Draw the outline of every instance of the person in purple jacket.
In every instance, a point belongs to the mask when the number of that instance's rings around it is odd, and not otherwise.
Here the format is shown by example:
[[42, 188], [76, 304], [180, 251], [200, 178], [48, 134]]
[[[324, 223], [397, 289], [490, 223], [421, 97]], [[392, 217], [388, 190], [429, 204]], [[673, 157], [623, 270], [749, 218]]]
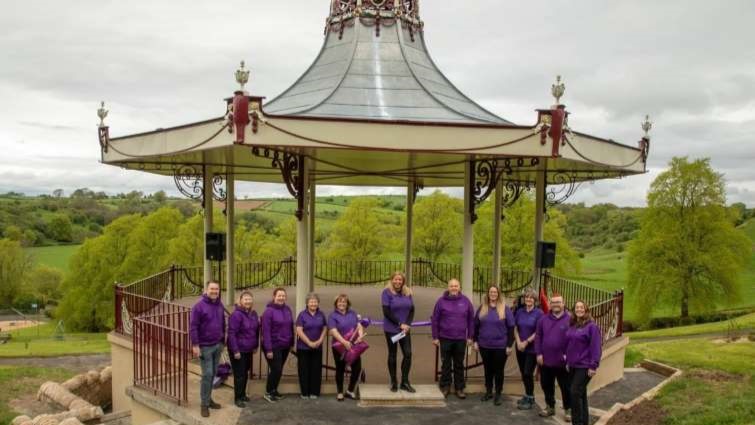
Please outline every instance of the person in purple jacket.
[[483, 361], [486, 391], [482, 398], [483, 402], [490, 400], [493, 396], [493, 386], [495, 383], [495, 390], [494, 405], [501, 405], [505, 365], [508, 357], [511, 353], [514, 340], [514, 318], [510, 308], [504, 302], [500, 289], [496, 285], [491, 285], [482, 303], [475, 316], [473, 341], [475, 350], [479, 351]]
[[244, 408], [249, 400], [246, 394], [246, 390], [252, 363], [252, 354], [257, 351], [259, 344], [259, 331], [260, 325], [258, 315], [253, 309], [253, 296], [251, 292], [245, 291], [240, 294], [234, 311], [231, 315], [228, 322], [228, 336], [227, 340], [228, 352], [234, 376], [234, 402], [237, 407]]
[[215, 281], [209, 281], [206, 286], [205, 292], [191, 310], [190, 323], [190, 335], [193, 357], [199, 357], [201, 370], [200, 399], [201, 416], [206, 417], [210, 416], [209, 409], [220, 409], [220, 405], [212, 400], [211, 396], [213, 379], [217, 371], [218, 364], [225, 340], [225, 310], [220, 298], [220, 284]]
[[298, 373], [302, 399], [317, 399], [321, 393], [322, 359], [323, 354], [322, 347], [325, 338], [327, 327], [327, 321], [325, 315], [319, 310], [320, 300], [317, 294], [309, 293], [306, 299], [306, 309], [300, 312], [296, 321]]
[[465, 378], [464, 361], [466, 354], [466, 347], [472, 344], [472, 338], [474, 327], [474, 309], [471, 301], [461, 293], [461, 285], [458, 279], [451, 279], [448, 283], [448, 288], [435, 304], [431, 319], [432, 341], [435, 346], [440, 348], [442, 364], [439, 386], [444, 396], [448, 397], [452, 382], [458, 398], [465, 399]]
[[[329, 331], [333, 339], [333, 344], [339, 342], [347, 350], [351, 350], [352, 345], [361, 342], [365, 335], [364, 328], [360, 322], [360, 318], [358, 314], [351, 309], [351, 303], [347, 294], [339, 294], [334, 301], [335, 310], [329, 315], [328, 322]], [[344, 401], [344, 393], [343, 388], [346, 369], [346, 362], [341, 355], [336, 350], [332, 350], [334, 356], [336, 371], [337, 401]], [[357, 358], [351, 365], [350, 378], [348, 389], [345, 393], [348, 398], [352, 399], [356, 399], [356, 388], [361, 371], [361, 358]], [[355, 337], [351, 340], [347, 340], [344, 336], [355, 331], [356, 333]]]
[[538, 322], [543, 315], [543, 311], [535, 306], [537, 296], [534, 290], [530, 288], [526, 290], [523, 296], [524, 301], [524, 305], [516, 310], [515, 319], [516, 356], [525, 390], [525, 394], [517, 403], [517, 407], [521, 410], [531, 410], [534, 404], [534, 373], [536, 366], [536, 356], [534, 346], [534, 342], [536, 335], [536, 327]]
[[573, 309], [574, 315], [570, 321], [570, 326], [566, 334], [567, 343], [566, 350], [566, 362], [569, 374], [572, 410], [572, 425], [589, 425], [589, 410], [587, 396], [587, 387], [590, 380], [597, 373], [602, 353], [602, 336], [599, 328], [590, 315], [589, 308], [585, 302], [578, 300], [575, 304]]
[[273, 293], [273, 301], [268, 304], [262, 316], [262, 347], [270, 369], [267, 380], [265, 393], [263, 398], [269, 402], [276, 402], [284, 397], [277, 390], [282, 376], [283, 368], [294, 342], [294, 324], [293, 313], [286, 303], [287, 297], [285, 289], [281, 288], [276, 288]]
[[[413, 394], [416, 390], [409, 384], [409, 376], [412, 358], [412, 352], [410, 328], [413, 320], [415, 310], [411, 290], [406, 284], [406, 277], [402, 272], [397, 271], [392, 274], [390, 281], [382, 292], [381, 299], [384, 321], [384, 330], [388, 352], [388, 367], [390, 378], [390, 388], [391, 392], [397, 392], [399, 387], [396, 374], [398, 345], [400, 346], [403, 358], [401, 365], [401, 389]], [[394, 343], [392, 339], [398, 334], [403, 332], [404, 336]]]
[[566, 334], [569, 328], [571, 317], [569, 313], [565, 311], [563, 297], [555, 291], [550, 298], [550, 312], [539, 320], [537, 325], [536, 336], [534, 344], [537, 362], [540, 367], [540, 383], [545, 397], [546, 407], [539, 414], [542, 418], [555, 415], [555, 382], [557, 381], [560, 388], [565, 415], [565, 421], [569, 422], [571, 418], [570, 411], [571, 407], [568, 374], [566, 367], [566, 349], [567, 343]]

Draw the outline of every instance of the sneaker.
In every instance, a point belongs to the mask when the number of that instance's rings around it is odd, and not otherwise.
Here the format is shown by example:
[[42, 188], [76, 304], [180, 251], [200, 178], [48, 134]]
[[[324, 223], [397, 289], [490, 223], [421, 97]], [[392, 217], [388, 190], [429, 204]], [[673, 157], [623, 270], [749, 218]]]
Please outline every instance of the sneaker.
[[244, 396], [240, 399], [245, 402], [250, 402], [251, 400], [248, 396]]
[[538, 413], [540, 417], [547, 417], [554, 416], [555, 414], [555, 410], [553, 407], [547, 406]]
[[442, 393], [442, 395], [446, 398], [447, 398], [450, 392], [450, 388], [448, 387], [441, 387], [440, 389]]
[[277, 400], [277, 398], [272, 394], [266, 393], [263, 395], [263, 399], [271, 403], [275, 403]]
[[244, 401], [239, 399], [234, 402], [235, 406], [242, 409], [246, 408], [246, 405]]
[[565, 409], [565, 411], [564, 420], [567, 422], [571, 422], [571, 409]]
[[518, 409], [521, 410], [529, 410], [533, 409], [534, 397], [527, 396], [525, 400], [521, 403], [523, 404], [518, 405]]
[[459, 390], [457, 390], [456, 393], [457, 398], [462, 399], [466, 399], [467, 396], [466, 395], [463, 389]]
[[207, 406], [211, 409], [216, 409], [216, 410], [221, 408], [221, 405], [211, 400], [209, 406]]
[[346, 397], [350, 399], [355, 400], [357, 399], [355, 392], [351, 391], [346, 391], [345, 394]]
[[401, 390], [405, 391], [409, 393], [415, 393], [416, 391], [409, 383], [408, 381], [404, 381], [400, 386]]
[[524, 396], [518, 400], [517, 401], [517, 406], [519, 406], [523, 404], [527, 399], [527, 396]]
[[281, 394], [276, 390], [272, 393], [276, 399], [277, 400], [282, 400], [286, 398], [285, 396]]
[[494, 400], [494, 405], [499, 406], [502, 404], [502, 397], [500, 393], [496, 393]]
[[308, 397], [312, 400], [316, 400], [320, 397], [317, 395], [311, 395]]
[[310, 396], [302, 394], [300, 395], [300, 399], [304, 400], [308, 400], [310, 397]]
[[207, 406], [201, 406], [201, 416], [207, 418], [205, 417], [209, 417], [210, 415], [209, 407]]
[[344, 401], [344, 395], [342, 393], [338, 393], [337, 396], [337, 401], [341, 402]]
[[486, 402], [492, 399], [493, 397], [491, 392], [487, 392], [481, 397], [481, 401], [484, 402]]

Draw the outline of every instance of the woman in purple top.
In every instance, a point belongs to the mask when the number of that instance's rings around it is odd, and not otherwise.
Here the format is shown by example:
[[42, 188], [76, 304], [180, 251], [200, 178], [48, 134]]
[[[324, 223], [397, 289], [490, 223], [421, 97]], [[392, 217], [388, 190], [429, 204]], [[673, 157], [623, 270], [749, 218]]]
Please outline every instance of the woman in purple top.
[[461, 293], [461, 285], [458, 279], [451, 279], [448, 283], [448, 290], [437, 300], [431, 319], [432, 341], [440, 350], [442, 364], [439, 386], [444, 396], [448, 397], [452, 381], [458, 398], [465, 399], [465, 377], [464, 362], [467, 346], [472, 344], [472, 337], [474, 325], [474, 309], [470, 300]]
[[[401, 389], [414, 394], [415, 390], [409, 383], [409, 375], [411, 366], [412, 352], [410, 329], [415, 312], [411, 289], [405, 285], [406, 277], [402, 272], [397, 271], [392, 274], [391, 279], [382, 293], [381, 299], [384, 318], [384, 330], [388, 351], [388, 368], [390, 376], [390, 388], [392, 392], [397, 392], [399, 387], [396, 374], [398, 345], [400, 345], [403, 358], [401, 365]], [[405, 336], [394, 343], [391, 338], [402, 332]]]
[[302, 399], [317, 399], [320, 395], [322, 370], [322, 345], [325, 338], [327, 323], [325, 316], [319, 309], [320, 300], [317, 294], [311, 292], [306, 299], [306, 309], [299, 313], [296, 322], [297, 346], [298, 373]]
[[276, 288], [273, 293], [273, 301], [268, 304], [262, 316], [262, 347], [270, 369], [266, 385], [266, 392], [262, 398], [272, 403], [283, 398], [278, 389], [284, 365], [294, 342], [294, 323], [292, 310], [286, 305], [287, 295], [284, 288]]
[[518, 401], [517, 405], [520, 410], [527, 410], [532, 409], [534, 402], [534, 373], [536, 366], [536, 356], [533, 343], [535, 339], [537, 323], [543, 315], [543, 311], [535, 306], [537, 295], [533, 289], [527, 289], [523, 295], [524, 301], [524, 306], [517, 309], [515, 315], [515, 324], [516, 354], [519, 367], [525, 390], [525, 395]]
[[483, 402], [493, 398], [493, 387], [495, 383], [495, 392], [494, 405], [502, 405], [501, 395], [503, 387], [504, 371], [507, 358], [511, 353], [514, 340], [514, 317], [509, 307], [505, 305], [500, 289], [496, 285], [491, 285], [482, 303], [475, 316], [474, 333], [473, 337], [475, 350], [479, 351], [483, 361], [486, 391], [482, 398]]
[[246, 407], [245, 402], [250, 401], [246, 394], [246, 389], [252, 364], [252, 354], [257, 351], [259, 344], [259, 319], [257, 313], [253, 309], [253, 296], [251, 292], [245, 290], [240, 295], [234, 311], [229, 318], [228, 327], [228, 350], [234, 377], [234, 397], [235, 405], [240, 408]]
[[602, 353], [602, 336], [599, 328], [590, 315], [589, 308], [585, 302], [577, 300], [573, 310], [574, 314], [570, 322], [570, 326], [566, 334], [567, 341], [566, 354], [566, 364], [569, 372], [572, 414], [572, 425], [589, 425], [589, 410], [587, 398], [587, 387], [590, 380], [597, 373]]
[[[330, 315], [328, 319], [328, 327], [333, 339], [333, 344], [340, 342], [346, 350], [351, 350], [352, 345], [361, 342], [365, 335], [363, 327], [359, 322], [359, 316], [351, 308], [350, 300], [346, 294], [339, 294], [334, 301], [335, 310]], [[333, 350], [336, 369], [337, 401], [344, 401], [344, 393], [343, 388], [346, 365], [343, 355]], [[351, 363], [350, 379], [348, 388], [346, 392], [346, 396], [352, 399], [356, 399], [355, 391], [358, 380], [361, 373], [361, 357]], [[348, 341], [344, 336], [353, 331], [357, 332], [354, 339]]]

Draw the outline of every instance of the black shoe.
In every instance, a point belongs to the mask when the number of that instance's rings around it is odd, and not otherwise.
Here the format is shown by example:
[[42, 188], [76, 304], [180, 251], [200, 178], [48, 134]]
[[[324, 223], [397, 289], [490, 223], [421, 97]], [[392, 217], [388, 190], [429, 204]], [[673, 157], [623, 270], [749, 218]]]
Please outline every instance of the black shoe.
[[247, 402], [251, 401], [251, 399], [249, 397], [245, 396], [244, 395], [241, 399], [242, 401]]
[[234, 402], [235, 406], [242, 409], [247, 407], [244, 401], [239, 399]]
[[398, 391], [398, 386], [396, 382], [394, 380], [390, 385], [390, 391], [395, 393], [396, 392]]
[[416, 391], [409, 383], [408, 381], [404, 381], [401, 385], [400, 389], [409, 393], [415, 393]]
[[493, 397], [491, 392], [487, 392], [481, 397], [481, 401], [484, 402], [486, 402], [492, 399]]
[[206, 418], [210, 416], [209, 407], [207, 406], [201, 406], [201, 416]]
[[221, 408], [221, 405], [211, 400], [209, 406], [210, 409], [216, 409], [216, 410]]
[[502, 404], [502, 398], [500, 393], [496, 393], [494, 399], [494, 405], [499, 406]]
[[285, 396], [281, 394], [276, 390], [272, 394], [275, 398], [277, 400], [281, 400], [285, 399]]
[[266, 393], [263, 395], [263, 399], [271, 403], [275, 403], [277, 400], [275, 396], [272, 394]]

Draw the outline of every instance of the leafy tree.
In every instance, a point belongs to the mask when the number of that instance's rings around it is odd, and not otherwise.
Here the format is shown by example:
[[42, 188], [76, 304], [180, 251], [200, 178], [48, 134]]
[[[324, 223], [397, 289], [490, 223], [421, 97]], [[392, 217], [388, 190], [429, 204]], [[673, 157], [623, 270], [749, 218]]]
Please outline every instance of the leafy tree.
[[49, 304], [50, 302], [59, 300], [61, 295], [60, 288], [63, 278], [63, 273], [58, 269], [42, 265], [38, 265], [31, 270], [26, 280], [29, 289], [36, 299], [40, 302], [42, 306]]
[[629, 288], [638, 301], [640, 318], [647, 319], [655, 308], [662, 303], [669, 303], [678, 307], [682, 318], [688, 317], [691, 309], [710, 310], [717, 304], [737, 300], [741, 294], [738, 278], [751, 254], [751, 244], [744, 234], [734, 227], [735, 216], [725, 206], [724, 177], [711, 168], [709, 159], [690, 160], [676, 157], [671, 160], [669, 169], [661, 174], [653, 181], [647, 196], [648, 207], [642, 216], [638, 238], [630, 243], [628, 252]]
[[3, 236], [8, 239], [19, 242], [23, 240], [24, 235], [22, 230], [18, 226], [14, 225], [10, 225], [5, 228], [3, 232]]
[[54, 215], [50, 220], [48, 224], [48, 231], [47, 235], [53, 240], [61, 242], [71, 242], [74, 240], [73, 225], [68, 215], [58, 213]]
[[433, 261], [438, 261], [459, 253], [461, 249], [461, 240], [463, 232], [462, 216], [463, 212], [463, 201], [436, 190], [431, 195], [419, 198], [414, 207], [413, 212], [414, 231], [413, 238], [413, 250], [419, 255]]
[[204, 220], [203, 216], [199, 214], [195, 215], [180, 225], [177, 230], [175, 237], [171, 239], [168, 245], [168, 250], [167, 257], [163, 262], [166, 264], [175, 264], [189, 267], [194, 266], [202, 265], [204, 260]]
[[128, 240], [129, 247], [125, 258], [118, 269], [119, 278], [124, 282], [131, 282], [157, 272], [168, 267], [171, 262], [167, 255], [170, 240], [175, 237], [179, 227], [184, 219], [178, 210], [168, 207], [164, 207], [145, 217], [129, 235]]
[[0, 307], [6, 307], [11, 305], [16, 297], [21, 293], [22, 285], [32, 265], [32, 261], [30, 257], [23, 249], [18, 241], [7, 239], [0, 239]]
[[357, 198], [350, 203], [344, 212], [334, 225], [325, 243], [325, 253], [324, 257], [328, 258], [357, 261], [368, 260], [378, 257], [384, 250], [386, 243], [385, 226], [374, 212], [379, 208], [379, 204], [375, 198]]
[[55, 198], [61, 198], [64, 194], [64, 193], [63, 189], [57, 189], [52, 192], [52, 193]]

